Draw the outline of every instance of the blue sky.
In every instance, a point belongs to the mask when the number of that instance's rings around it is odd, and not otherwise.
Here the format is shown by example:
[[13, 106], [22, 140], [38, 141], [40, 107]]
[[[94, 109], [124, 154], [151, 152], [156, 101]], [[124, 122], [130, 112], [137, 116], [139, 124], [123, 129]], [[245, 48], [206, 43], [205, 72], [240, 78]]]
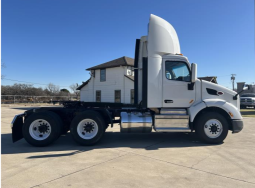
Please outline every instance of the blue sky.
[[[147, 34], [147, 26], [150, 13], [157, 15], [170, 22], [177, 32], [179, 39], [182, 53], [189, 58], [190, 63], [198, 63], [198, 76], [218, 76], [218, 83], [231, 89], [230, 74], [237, 74], [236, 82], [244, 81], [250, 84], [255, 81], [254, 36], [254, 0], [159, 0], [155, 1], [115, 0], [102, 1], [76, 0], [2, 0], [2, 61], [7, 67], [1, 70], [6, 79], [10, 79], [45, 84], [51, 82], [57, 85], [68, 87], [72, 83], [80, 83], [89, 79], [89, 73], [85, 69], [123, 56], [134, 57], [135, 39]], [[2, 85], [11, 85], [16, 82], [6, 80], [2, 80]], [[46, 87], [43, 85], [33, 84], [37, 87]]]

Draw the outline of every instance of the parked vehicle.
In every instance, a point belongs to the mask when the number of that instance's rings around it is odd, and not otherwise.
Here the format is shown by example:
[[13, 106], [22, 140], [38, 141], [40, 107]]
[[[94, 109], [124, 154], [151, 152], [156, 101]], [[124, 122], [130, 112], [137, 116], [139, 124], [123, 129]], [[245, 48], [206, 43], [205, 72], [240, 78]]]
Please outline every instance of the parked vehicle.
[[255, 107], [255, 94], [253, 93], [248, 93], [241, 95], [240, 100], [241, 108], [254, 107]]
[[[242, 117], [240, 113], [240, 104], [239, 95], [235, 92], [222, 86], [202, 80], [197, 79], [197, 64], [189, 62], [187, 57], [181, 54], [178, 37], [174, 28], [168, 22], [157, 16], [151, 14], [148, 29], [148, 35], [136, 40], [135, 61], [135, 79], [134, 83], [135, 95], [135, 104], [84, 102], [64, 102], [62, 107], [46, 107], [29, 110], [22, 114], [15, 116], [12, 125], [12, 134], [14, 142], [24, 137], [27, 142], [35, 146], [45, 146], [55, 141], [62, 134], [70, 130], [74, 140], [80, 144], [85, 145], [92, 145], [98, 142], [103, 136], [105, 131], [109, 125], [113, 126], [120, 123], [120, 132], [127, 133], [149, 133], [153, 130], [157, 132], [190, 132], [195, 131], [198, 137], [204, 142], [212, 144], [222, 143], [230, 130], [233, 134], [241, 131], [243, 127]], [[121, 117], [117, 121], [115, 117]]]

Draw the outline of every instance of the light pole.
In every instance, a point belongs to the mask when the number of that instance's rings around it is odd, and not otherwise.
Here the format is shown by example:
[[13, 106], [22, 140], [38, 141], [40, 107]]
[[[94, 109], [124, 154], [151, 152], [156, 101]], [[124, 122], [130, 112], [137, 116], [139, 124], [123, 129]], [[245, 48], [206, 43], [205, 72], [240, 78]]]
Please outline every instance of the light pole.
[[233, 76], [231, 76], [233, 91], [234, 89], [234, 83], [236, 74], [230, 74]]

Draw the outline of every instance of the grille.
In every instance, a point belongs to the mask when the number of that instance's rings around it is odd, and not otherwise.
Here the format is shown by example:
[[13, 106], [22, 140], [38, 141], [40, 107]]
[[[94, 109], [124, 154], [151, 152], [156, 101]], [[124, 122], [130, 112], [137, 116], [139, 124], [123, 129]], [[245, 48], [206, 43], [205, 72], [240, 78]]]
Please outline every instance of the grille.
[[241, 99], [241, 102], [252, 102], [252, 99]]

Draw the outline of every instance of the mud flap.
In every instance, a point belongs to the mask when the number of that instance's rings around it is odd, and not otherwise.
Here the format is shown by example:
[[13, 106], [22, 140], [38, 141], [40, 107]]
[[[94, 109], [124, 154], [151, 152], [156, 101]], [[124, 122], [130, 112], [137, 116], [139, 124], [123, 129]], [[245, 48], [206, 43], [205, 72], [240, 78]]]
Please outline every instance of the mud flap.
[[22, 127], [23, 129], [23, 116], [20, 116], [16, 118], [13, 124], [12, 131], [12, 137], [13, 143], [23, 138]]

